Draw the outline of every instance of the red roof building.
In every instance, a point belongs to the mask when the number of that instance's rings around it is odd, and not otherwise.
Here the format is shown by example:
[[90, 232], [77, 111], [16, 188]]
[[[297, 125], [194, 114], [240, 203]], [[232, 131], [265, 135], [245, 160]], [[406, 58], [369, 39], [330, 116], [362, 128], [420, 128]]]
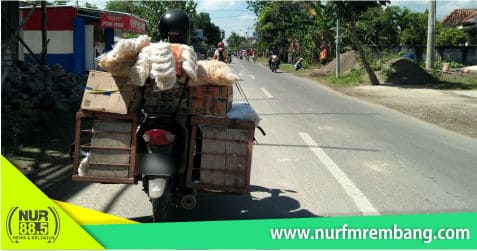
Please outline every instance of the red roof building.
[[[116, 12], [72, 6], [49, 6], [47, 9], [47, 36], [49, 40], [48, 45], [47, 63], [50, 65], [59, 64], [67, 71], [80, 74], [95, 68], [95, 61], [96, 57], [105, 52], [111, 50], [114, 42], [115, 33], [125, 32], [134, 33], [146, 33], [146, 26], [144, 20], [128, 13]], [[41, 12], [40, 8], [36, 8], [33, 14], [23, 28], [23, 39], [35, 54], [40, 54], [41, 50]], [[21, 7], [21, 16], [25, 19], [32, 7]], [[27, 52], [23, 56], [28, 60]]]

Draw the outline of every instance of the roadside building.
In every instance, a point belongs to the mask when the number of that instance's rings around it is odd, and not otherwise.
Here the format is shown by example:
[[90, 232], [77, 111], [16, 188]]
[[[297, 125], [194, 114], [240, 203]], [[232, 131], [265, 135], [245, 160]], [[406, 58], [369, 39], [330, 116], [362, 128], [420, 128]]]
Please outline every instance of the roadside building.
[[[111, 50], [116, 37], [120, 37], [123, 32], [142, 34], [146, 32], [144, 20], [128, 13], [117, 12], [73, 6], [49, 6], [47, 9], [47, 35], [49, 40], [47, 54], [47, 61], [48, 65], [60, 64], [65, 70], [76, 74], [80, 74], [95, 68], [95, 61], [96, 57], [107, 51]], [[23, 28], [23, 38], [34, 54], [39, 55], [42, 50], [41, 37], [41, 9], [37, 7], [33, 14]], [[29, 61], [28, 54], [22, 45], [20, 46], [19, 59]], [[25, 18], [32, 7], [21, 7], [21, 17]]]
[[464, 31], [467, 35], [468, 39], [467, 44], [470, 45], [477, 45], [477, 9], [456, 9], [447, 16], [442, 20], [442, 25], [449, 27], [455, 27]]

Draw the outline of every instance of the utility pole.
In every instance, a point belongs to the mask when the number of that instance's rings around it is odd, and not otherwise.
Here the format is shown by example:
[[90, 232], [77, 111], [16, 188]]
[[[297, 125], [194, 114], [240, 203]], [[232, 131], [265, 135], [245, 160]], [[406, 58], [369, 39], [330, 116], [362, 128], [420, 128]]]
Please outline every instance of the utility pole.
[[340, 19], [339, 14], [339, 10], [338, 8], [337, 12], [336, 31], [336, 77], [338, 78], [340, 75], [340, 48], [339, 44], [340, 40], [339, 35]]
[[428, 20], [428, 31], [427, 38], [426, 59], [426, 69], [431, 70], [433, 66], [435, 57], [434, 58], [435, 52], [435, 29], [436, 7], [436, 0], [430, 0], [430, 4]]
[[47, 27], [47, 10], [46, 1], [41, 1], [41, 27], [42, 43], [42, 47], [40, 57], [40, 61], [42, 65], [46, 65], [47, 63], [47, 52], [48, 46]]

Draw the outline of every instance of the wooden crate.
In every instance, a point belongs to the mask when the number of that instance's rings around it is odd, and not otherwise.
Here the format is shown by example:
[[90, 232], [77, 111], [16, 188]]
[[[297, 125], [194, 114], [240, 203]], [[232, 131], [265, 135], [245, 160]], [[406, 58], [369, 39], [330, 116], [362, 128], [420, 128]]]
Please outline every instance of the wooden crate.
[[[118, 183], [131, 184], [137, 182], [135, 161], [136, 151], [136, 138], [137, 118], [137, 114], [126, 114], [126, 115], [80, 110], [76, 115], [75, 148], [73, 180], [106, 183]], [[80, 156], [80, 150], [90, 152], [89, 161], [89, 166], [85, 175], [80, 176], [78, 169], [80, 162], [84, 158]]]
[[245, 194], [249, 192], [250, 180], [250, 173], [253, 145], [253, 141], [255, 125], [254, 121], [233, 120], [217, 118], [191, 117], [192, 133], [192, 141], [189, 154], [189, 163], [187, 177], [187, 186], [191, 188], [204, 189]]
[[230, 109], [232, 105], [233, 95], [233, 86], [215, 86], [210, 85], [206, 86], [191, 87], [189, 88], [190, 106], [190, 114], [200, 116], [208, 116], [225, 118], [227, 113]]

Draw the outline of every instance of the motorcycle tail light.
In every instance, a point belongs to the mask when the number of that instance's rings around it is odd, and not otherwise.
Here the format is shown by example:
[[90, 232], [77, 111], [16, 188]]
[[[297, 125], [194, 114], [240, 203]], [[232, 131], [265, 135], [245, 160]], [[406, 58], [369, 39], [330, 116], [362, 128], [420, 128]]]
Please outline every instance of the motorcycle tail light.
[[160, 129], [155, 129], [147, 131], [143, 134], [143, 138], [148, 144], [153, 145], [167, 145], [173, 143], [175, 138], [175, 135], [167, 131]]

